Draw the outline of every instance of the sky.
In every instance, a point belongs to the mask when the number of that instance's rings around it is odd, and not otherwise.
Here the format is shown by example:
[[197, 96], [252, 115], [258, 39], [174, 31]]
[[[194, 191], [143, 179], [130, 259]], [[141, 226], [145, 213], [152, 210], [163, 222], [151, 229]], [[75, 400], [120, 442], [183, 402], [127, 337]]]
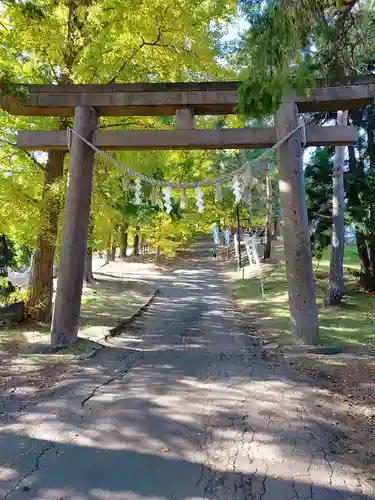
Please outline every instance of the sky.
[[229, 42], [235, 40], [249, 25], [245, 18], [243, 17], [238, 17], [234, 23], [233, 23], [229, 26], [228, 33], [223, 37], [222, 41], [225, 42]]

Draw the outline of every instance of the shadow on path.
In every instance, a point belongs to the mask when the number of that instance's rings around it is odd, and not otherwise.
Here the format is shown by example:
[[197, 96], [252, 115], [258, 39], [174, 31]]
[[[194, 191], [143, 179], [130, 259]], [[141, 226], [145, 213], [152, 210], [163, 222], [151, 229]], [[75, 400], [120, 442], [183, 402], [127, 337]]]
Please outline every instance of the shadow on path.
[[[251, 344], [210, 254], [209, 248], [203, 241], [189, 260], [158, 283], [161, 293], [141, 320], [118, 338], [112, 340], [112, 347], [104, 350], [99, 357], [85, 364], [78, 375], [67, 379], [52, 395], [30, 406], [23, 412], [11, 411], [3, 416], [1, 449], [1, 495], [9, 500], [28, 499], [74, 500], [109, 499], [197, 500], [202, 499], [232, 500], [355, 499], [375, 498], [373, 490], [360, 470], [350, 469], [336, 453], [336, 442], [345, 438], [345, 429], [336, 428], [329, 392], [317, 389], [285, 367], [269, 364], [261, 359]], [[317, 414], [317, 402], [324, 400], [327, 415]]]
[[97, 500], [101, 498], [122, 499], [163, 499], [167, 500], [216, 499], [241, 500], [257, 498], [288, 500], [295, 498], [307, 499], [311, 498], [336, 500], [340, 499], [357, 498], [321, 485], [312, 485], [303, 478], [297, 481], [258, 474], [215, 470], [208, 466], [171, 456], [167, 453], [162, 456], [134, 451], [92, 448], [70, 444], [63, 445], [45, 441], [35, 443], [33, 439], [29, 438], [23, 442], [28, 450], [37, 448], [41, 450], [36, 459], [32, 472], [13, 493], [1, 492], [4, 498], [40, 498], [52, 500], [62, 499], [67, 500]]

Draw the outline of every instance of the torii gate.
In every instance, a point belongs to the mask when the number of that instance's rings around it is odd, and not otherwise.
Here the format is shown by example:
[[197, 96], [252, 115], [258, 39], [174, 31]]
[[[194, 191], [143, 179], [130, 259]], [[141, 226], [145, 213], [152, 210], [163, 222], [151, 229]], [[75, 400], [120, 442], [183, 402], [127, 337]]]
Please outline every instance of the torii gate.
[[[324, 81], [305, 98], [298, 98], [294, 95], [286, 96], [274, 120], [277, 127], [211, 130], [194, 129], [194, 115], [220, 115], [233, 114], [238, 103], [239, 82], [97, 85], [24, 85], [30, 92], [26, 101], [18, 104], [4, 94], [0, 95], [0, 106], [11, 114], [35, 116], [74, 116], [74, 130], [99, 148], [108, 150], [266, 148], [271, 146], [298, 126], [299, 112], [334, 111], [341, 109], [359, 109], [373, 103], [375, 95], [375, 77], [346, 80], [342, 86], [326, 87]], [[319, 330], [306, 203], [303, 181], [301, 139], [300, 131], [289, 138], [277, 151], [280, 180], [280, 195], [292, 331], [295, 338], [307, 344], [316, 344], [319, 340]], [[63, 344], [75, 342], [78, 331], [86, 245], [88, 232], [94, 160], [94, 151], [73, 133], [70, 149], [69, 172], [62, 237], [62, 244], [51, 336], [52, 343]], [[144, 131], [96, 131], [99, 116], [157, 116], [176, 115], [176, 130]], [[357, 128], [348, 126], [320, 127], [309, 124], [306, 128], [306, 146], [355, 144], [357, 140]], [[58, 131], [19, 131], [16, 144], [22, 148], [47, 151], [68, 149], [67, 132]]]

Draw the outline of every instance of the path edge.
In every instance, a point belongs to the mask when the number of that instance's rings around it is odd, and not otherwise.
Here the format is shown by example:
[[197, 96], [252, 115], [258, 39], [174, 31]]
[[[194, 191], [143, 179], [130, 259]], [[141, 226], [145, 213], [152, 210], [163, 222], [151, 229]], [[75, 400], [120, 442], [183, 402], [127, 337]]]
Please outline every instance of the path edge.
[[107, 339], [112, 338], [118, 336], [125, 327], [128, 326], [134, 322], [134, 320], [141, 316], [143, 312], [145, 312], [152, 303], [156, 296], [160, 293], [158, 288], [154, 290], [154, 291], [147, 301], [141, 306], [130, 316], [119, 321], [119, 322], [116, 326], [111, 328], [100, 340], [106, 341]]

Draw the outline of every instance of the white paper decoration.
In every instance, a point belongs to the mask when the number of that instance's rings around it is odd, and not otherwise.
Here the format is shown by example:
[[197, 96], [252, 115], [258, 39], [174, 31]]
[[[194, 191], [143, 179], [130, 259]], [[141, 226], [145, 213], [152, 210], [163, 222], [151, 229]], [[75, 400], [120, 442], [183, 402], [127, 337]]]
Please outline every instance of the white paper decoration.
[[199, 186], [195, 188], [196, 194], [196, 204], [199, 212], [202, 213], [204, 210], [204, 205], [202, 192], [200, 186]]
[[142, 203], [142, 189], [141, 180], [138, 178], [136, 178], [135, 183], [135, 194], [134, 203], [137, 205], [141, 205]]
[[166, 211], [168, 214], [172, 211], [171, 194], [171, 187], [169, 186], [167, 186], [163, 188], [164, 206]]
[[242, 195], [242, 191], [239, 177], [236, 173], [236, 175], [234, 175], [232, 183], [232, 188], [235, 198], [236, 203], [238, 203], [241, 201]]

